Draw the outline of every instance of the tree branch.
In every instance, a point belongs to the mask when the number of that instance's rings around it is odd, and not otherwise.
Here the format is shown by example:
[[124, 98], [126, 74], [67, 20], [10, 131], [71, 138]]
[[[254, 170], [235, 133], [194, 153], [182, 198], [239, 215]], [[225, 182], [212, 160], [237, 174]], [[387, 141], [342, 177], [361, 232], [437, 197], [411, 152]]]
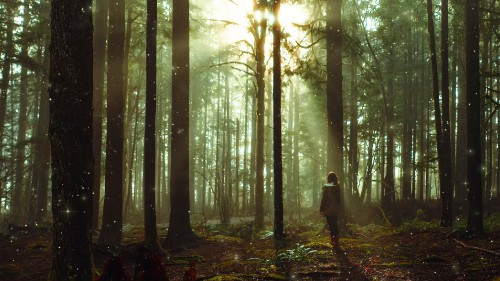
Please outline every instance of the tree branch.
[[498, 257], [500, 257], [500, 253], [491, 250], [478, 247], [467, 245], [464, 243], [456, 239], [453, 239], [453, 241], [462, 247], [467, 249], [471, 249], [481, 251], [492, 255]]

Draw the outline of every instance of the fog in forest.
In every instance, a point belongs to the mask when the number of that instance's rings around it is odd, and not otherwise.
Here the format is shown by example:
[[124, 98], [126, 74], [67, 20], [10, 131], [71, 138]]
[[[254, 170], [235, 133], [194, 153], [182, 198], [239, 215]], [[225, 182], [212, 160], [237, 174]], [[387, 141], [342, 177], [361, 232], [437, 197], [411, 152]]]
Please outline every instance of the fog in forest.
[[[356, 1], [326, 0], [212, 0], [170, 1], [79, 0], [71, 4], [33, 0], [0, 2], [1, 93], [0, 98], [0, 234], [6, 237], [43, 231], [52, 242], [38, 242], [52, 257], [52, 280], [65, 280], [69, 275], [83, 281], [96, 276], [85, 258], [94, 255], [99, 268], [109, 257], [120, 253], [126, 268], [134, 262], [124, 254], [131, 245], [142, 244], [159, 255], [171, 280], [185, 280], [173, 273], [188, 270], [168, 263], [176, 257], [172, 249], [199, 248], [199, 257], [211, 252], [210, 244], [224, 236], [248, 242], [285, 241], [286, 246], [276, 242], [274, 258], [254, 264], [292, 280], [301, 262], [318, 263], [321, 240], [313, 240], [328, 236], [322, 207], [328, 172], [336, 172], [340, 192], [338, 220], [341, 246], [351, 250], [360, 244], [352, 239], [364, 239], [380, 229], [403, 233], [397, 239], [432, 229], [459, 239], [480, 237], [476, 247], [498, 256], [498, 242], [489, 250], [483, 246], [497, 238], [500, 190], [500, 135], [499, 2], [494, 0]], [[335, 242], [332, 237], [333, 253], [338, 259], [342, 277], [342, 267], [364, 267], [356, 262], [367, 253], [335, 253]], [[17, 270], [5, 269], [16, 249], [14, 238], [4, 240], [9, 253], [0, 259], [0, 267], [12, 281]], [[302, 274], [301, 280], [321, 280], [332, 277], [320, 270], [322, 278]], [[410, 278], [428, 278], [420, 266]], [[470, 263], [452, 261], [443, 253], [444, 262], [451, 266]], [[50, 268], [45, 264], [28, 271], [47, 273]], [[450, 268], [453, 278], [469, 275]], [[251, 249], [228, 238], [235, 248]], [[300, 251], [305, 259], [284, 255]], [[366, 281], [378, 276], [365, 270]], [[220, 273], [211, 269], [201, 279]], [[81, 258], [69, 257], [72, 250], [79, 252]], [[498, 271], [489, 271], [489, 279], [500, 275]], [[243, 275], [247, 267], [232, 270]], [[75, 268], [62, 269], [65, 262]], [[183, 266], [201, 262], [189, 260]], [[135, 248], [129, 252], [144, 254]]]

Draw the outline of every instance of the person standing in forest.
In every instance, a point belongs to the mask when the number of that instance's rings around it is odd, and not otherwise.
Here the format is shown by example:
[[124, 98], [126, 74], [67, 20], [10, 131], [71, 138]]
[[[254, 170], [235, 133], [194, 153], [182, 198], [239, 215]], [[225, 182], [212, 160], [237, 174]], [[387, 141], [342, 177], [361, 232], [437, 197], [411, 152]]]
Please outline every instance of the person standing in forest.
[[337, 176], [334, 172], [330, 172], [327, 177], [327, 184], [322, 187], [323, 191], [321, 203], [320, 208], [320, 214], [325, 217], [329, 227], [331, 243], [333, 247], [339, 247], [339, 232], [338, 228], [337, 221], [339, 215], [340, 203], [340, 188]]

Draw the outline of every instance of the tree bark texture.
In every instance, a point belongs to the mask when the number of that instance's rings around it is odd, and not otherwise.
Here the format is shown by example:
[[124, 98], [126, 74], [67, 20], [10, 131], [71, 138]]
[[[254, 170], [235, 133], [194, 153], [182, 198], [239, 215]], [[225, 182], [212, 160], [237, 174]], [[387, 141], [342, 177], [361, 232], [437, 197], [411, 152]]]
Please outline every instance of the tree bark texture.
[[[273, 154], [274, 160], [273, 164], [274, 168], [274, 234], [275, 238], [280, 239], [284, 235], [283, 218], [283, 178], [282, 143], [282, 130], [281, 107], [281, 24], [276, 20], [273, 25], [273, 33], [274, 37], [273, 48]], [[280, 7], [280, 0], [277, 0], [274, 4], [274, 12], [275, 18], [278, 18]]]
[[93, 93], [92, 72], [92, 40], [93, 34], [91, 0], [53, 0], [51, 14], [50, 70], [49, 75], [50, 115], [49, 134], [51, 146], [52, 166], [53, 257], [51, 280], [92, 280], [91, 259], [91, 241], [93, 168], [92, 145], [92, 98]]
[[469, 212], [467, 226], [467, 230], [472, 234], [480, 234], [484, 233], [483, 218], [481, 156], [481, 129], [480, 118], [481, 114], [480, 101], [480, 82], [479, 59], [479, 0], [466, 0], [466, 78], [467, 84], [466, 88], [467, 110], [467, 181]]
[[[256, 36], [256, 49], [257, 71], [257, 101], [256, 105], [257, 131], [256, 154], [256, 170], [255, 193], [255, 225], [258, 230], [263, 229], [264, 219], [264, 144], [265, 132], [264, 128], [265, 110], [265, 47], [265, 42], [267, 30], [267, 19], [263, 19], [258, 23], [258, 28], [255, 28]], [[267, 1], [263, 1], [255, 5], [257, 10], [264, 12], [267, 7]]]
[[172, 43], [173, 47], [172, 52], [172, 109], [171, 148], [170, 159], [171, 163], [170, 174], [170, 192], [171, 196], [170, 200], [171, 206], [170, 223], [165, 243], [167, 247], [190, 242], [196, 237], [190, 226], [189, 184], [189, 84], [189, 2], [182, 0], [173, 0]]
[[125, 98], [124, 87], [124, 49], [125, 27], [125, 5], [124, 0], [109, 1], [109, 13], [108, 46], [107, 52], [108, 60], [107, 83], [107, 124], [105, 176], [105, 190], [102, 225], [99, 240], [99, 242], [116, 250], [121, 246], [123, 217], [122, 213], [123, 199], [123, 164], [124, 120], [124, 102]]
[[[8, 3], [6, 8], [7, 12], [6, 19], [7, 17], [6, 30], [6, 40], [4, 49], [2, 71], [2, 78], [0, 86], [0, 157], [3, 157], [4, 139], [5, 123], [7, 104], [7, 94], [9, 89], [10, 77], [11, 65], [11, 61], [14, 49], [13, 46], [13, 32], [14, 22], [13, 9], [12, 4]], [[7, 178], [5, 164], [6, 161], [0, 161], [0, 179]], [[0, 180], [0, 194], [3, 194], [3, 180]]]
[[157, 28], [157, 0], [147, 0], [146, 40], [146, 110], [145, 127], [144, 150], [144, 184], [143, 188], [144, 196], [144, 215], [145, 243], [146, 247], [153, 248], [158, 248], [158, 242], [156, 220], [155, 184], [156, 160], [156, 74], [157, 50], [156, 46]]
[[340, 180], [344, 179], [343, 170], [343, 108], [342, 85], [342, 33], [341, 16], [342, 0], [327, 0], [326, 23], [327, 59], [327, 110], [328, 134], [327, 147], [328, 151], [327, 162], [327, 169], [336, 173]]
[[100, 203], [101, 177], [102, 142], [102, 132], [103, 128], [102, 124], [103, 120], [103, 101], [104, 85], [105, 63], [106, 40], [108, 11], [109, 5], [108, 0], [100, 0], [96, 2], [94, 40], [93, 44], [94, 52], [93, 78], [94, 88], [93, 106], [94, 110], [93, 119], [93, 155], [95, 163], [93, 186], [94, 198], [92, 229], [97, 230], [98, 226]]
[[[436, 139], [438, 155], [440, 189], [441, 201], [441, 226], [451, 226], [452, 222], [451, 196], [450, 173], [451, 169], [449, 157], [449, 133], [448, 136], [448, 141], [446, 142], [443, 135], [443, 126], [440, 102], [439, 101], [439, 84], [435, 38], [434, 22], [433, 5], [432, 0], [427, 0], [428, 30], [430, 38], [431, 65], [433, 86], [433, 92], [434, 110], [436, 133]], [[448, 149], [445, 148], [446, 144], [448, 145]], [[445, 153], [448, 153], [447, 158]], [[448, 125], [448, 132], [449, 130], [449, 123]], [[449, 113], [449, 108], [447, 112]]]

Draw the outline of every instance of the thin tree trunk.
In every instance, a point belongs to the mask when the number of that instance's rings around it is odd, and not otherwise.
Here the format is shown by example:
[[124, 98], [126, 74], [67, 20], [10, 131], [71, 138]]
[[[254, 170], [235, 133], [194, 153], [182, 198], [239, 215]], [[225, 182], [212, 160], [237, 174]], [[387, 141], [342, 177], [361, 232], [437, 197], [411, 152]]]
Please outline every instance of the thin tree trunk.
[[293, 139], [293, 153], [292, 157], [293, 161], [293, 170], [292, 172], [293, 180], [292, 180], [295, 199], [294, 200], [295, 205], [298, 212], [298, 219], [301, 220], [301, 192], [299, 178], [300, 180], [300, 170], [299, 147], [299, 137], [300, 133], [299, 114], [299, 104], [298, 93], [295, 97], [293, 102], [294, 106], [294, 118], [293, 125], [294, 123], [293, 134], [294, 138]]
[[251, 138], [250, 165], [250, 170], [249, 181], [250, 185], [249, 194], [248, 212], [252, 211], [253, 213], [255, 210], [255, 198], [256, 176], [256, 158], [257, 136], [257, 115], [255, 114], [256, 110], [257, 99], [252, 95], [251, 123], [252, 122]]
[[[256, 106], [257, 130], [256, 153], [256, 169], [255, 192], [255, 226], [257, 230], [262, 230], [264, 223], [264, 144], [265, 132], [264, 128], [265, 112], [265, 79], [265, 43], [267, 28], [267, 19], [262, 19], [259, 24], [259, 28], [256, 28], [257, 35], [256, 48], [257, 70], [257, 102]], [[264, 12], [267, 6], [267, 1], [262, 1], [255, 6], [263, 12]]]
[[[129, 59], [132, 30], [133, 16], [132, 18], [133, 6], [129, 5], [127, 9], [125, 28], [124, 46], [123, 67], [123, 82], [124, 104], [124, 114], [126, 114], [123, 121], [124, 125], [123, 140], [123, 169], [124, 173], [123, 186], [122, 190], [126, 197], [123, 201], [125, 204], [122, 210], [123, 216], [123, 224], [130, 218], [126, 215], [130, 212], [130, 206], [135, 210], [135, 205], [128, 201], [132, 198], [127, 194], [132, 194], [132, 186], [134, 186], [131, 178], [133, 167], [139, 161], [134, 161], [132, 156], [127, 157], [127, 155], [138, 155], [134, 149], [130, 152], [130, 146], [137, 147], [135, 142], [131, 145], [132, 138], [137, 138], [138, 135], [130, 136], [133, 112], [130, 108], [133, 103], [132, 99], [133, 95], [128, 95], [129, 69]], [[137, 126], [139, 112], [136, 110], [136, 118], [134, 122], [135, 126]], [[136, 104], [140, 103], [139, 102], [136, 96]]]
[[[284, 233], [283, 218], [283, 192], [282, 149], [282, 135], [281, 106], [281, 27], [279, 21], [276, 20], [273, 25], [273, 35], [274, 40], [273, 45], [273, 150], [274, 186], [274, 235], [275, 239], [281, 239]], [[278, 18], [280, 7], [280, 0], [277, 0], [274, 4], [274, 12], [275, 18]]]
[[[457, 184], [456, 177], [455, 169], [456, 165], [456, 157], [457, 127], [457, 90], [458, 58], [458, 44], [452, 44], [452, 66], [451, 77], [450, 82], [451, 80], [450, 121], [450, 143], [451, 171], [452, 185], [451, 187], [455, 194]], [[453, 33], [453, 40], [458, 40], [457, 28], [452, 21]], [[454, 204], [454, 210], [456, 210], [456, 204]]]
[[[394, 83], [393, 79], [389, 79], [387, 91], [387, 121], [386, 125], [387, 141], [387, 156], [386, 173], [383, 181], [382, 202], [383, 209], [390, 217], [391, 224], [399, 225], [399, 215], [396, 211], [395, 206], [395, 190], [394, 167], [394, 126], [393, 122], [394, 114]], [[393, 76], [394, 71], [393, 50], [392, 47], [389, 51], [389, 76]]]
[[125, 5], [124, 0], [119, 0], [115, 1], [110, 1], [109, 12], [108, 47], [107, 98], [107, 126], [106, 149], [106, 160], [105, 191], [102, 223], [99, 242], [117, 250], [121, 245], [123, 217], [122, 209], [123, 203], [123, 152], [124, 130], [124, 101], [125, 97], [124, 88], [124, 56], [125, 26]]
[[440, 178], [441, 184], [442, 210], [442, 217], [441, 226], [452, 226], [453, 222], [452, 208], [453, 192], [451, 157], [451, 147], [450, 140], [451, 136], [450, 127], [450, 105], [449, 82], [449, 42], [448, 38], [449, 34], [448, 19], [448, 0], [442, 0], [441, 9], [441, 51], [442, 99], [442, 131], [442, 169], [442, 178]]
[[[405, 74], [405, 87], [404, 104], [403, 123], [402, 150], [402, 171], [401, 194], [401, 200], [408, 202], [412, 202], [412, 183], [411, 179], [412, 173], [411, 169], [412, 143], [412, 111], [413, 113], [412, 103], [414, 92], [413, 94], [412, 76], [410, 71]], [[405, 64], [409, 66], [414, 65], [412, 62], [413, 54], [412, 45], [410, 41], [411, 35], [411, 28], [406, 39], [408, 45]]]
[[[133, 197], [132, 195], [133, 181], [134, 183], [133, 175], [134, 163], [133, 159], [135, 158], [137, 148], [138, 136], [138, 125], [140, 113], [139, 110], [139, 99], [140, 95], [138, 91], [135, 99], [129, 98], [128, 115], [127, 119], [128, 121], [127, 127], [129, 127], [132, 122], [132, 117], [135, 113], [133, 132], [128, 136], [128, 143], [132, 143], [131, 149], [128, 149], [128, 159], [126, 169], [126, 180], [127, 185], [125, 198], [124, 203], [124, 222], [128, 221], [131, 214], [135, 215], [138, 211], [132, 201]], [[127, 131], [131, 131], [128, 128]]]
[[241, 184], [240, 173], [240, 151], [239, 153], [240, 147], [240, 138], [241, 134], [240, 129], [240, 122], [238, 118], [236, 121], [236, 130], [235, 151], [236, 156], [235, 163], [235, 177], [234, 175], [235, 181], [234, 189], [235, 197], [234, 206], [234, 210], [236, 214], [239, 214], [240, 204], [240, 188]]
[[248, 200], [247, 195], [247, 187], [250, 185], [249, 180], [248, 164], [248, 137], [248, 118], [249, 114], [248, 107], [250, 93], [249, 92], [249, 82], [248, 77], [245, 82], [245, 102], [244, 135], [244, 144], [243, 165], [244, 177], [243, 181], [242, 200], [242, 208], [241, 210], [242, 214], [246, 214], [247, 210], [247, 204]]
[[[449, 126], [448, 129], [448, 142], [444, 140], [441, 109], [439, 102], [439, 86], [437, 66], [437, 61], [435, 41], [434, 21], [432, 0], [427, 0], [428, 28], [430, 39], [431, 64], [433, 87], [434, 113], [435, 117], [436, 135], [439, 169], [439, 176], [441, 196], [441, 226], [451, 226], [452, 222], [451, 198], [448, 196], [451, 195], [450, 175], [449, 171], [451, 167], [449, 167]], [[448, 157], [446, 157], [445, 153], [448, 153]], [[446, 145], [448, 145], [448, 149], [446, 149]]]
[[[201, 199], [201, 209], [204, 219], [206, 216], [207, 193], [207, 165], [208, 165], [207, 160], [208, 155], [207, 154], [208, 139], [207, 131], [209, 130], [204, 130], [203, 135], [203, 158], [202, 163], [203, 167], [202, 176], [203, 182], [202, 186]], [[205, 92], [204, 116], [204, 128], [208, 128], [208, 99], [209, 95], [208, 80], [208, 74], [207, 76], [207, 86]]]
[[156, 64], [157, 50], [156, 46], [157, 28], [157, 0], [147, 0], [147, 7], [146, 34], [146, 111], [145, 125], [144, 146], [144, 166], [143, 175], [144, 185], [143, 189], [144, 195], [144, 218], [145, 240], [145, 246], [159, 251], [160, 247], [158, 243], [158, 239], [156, 223], [156, 203], [155, 199], [156, 159]]
[[94, 43], [93, 47], [94, 51], [93, 77], [94, 89], [94, 95], [93, 106], [94, 110], [93, 119], [93, 155], [95, 163], [95, 167], [93, 185], [93, 193], [94, 199], [93, 204], [93, 221], [92, 226], [93, 230], [97, 230], [98, 226], [100, 205], [101, 187], [101, 170], [102, 148], [102, 143], [103, 103], [104, 82], [105, 66], [105, 59], [106, 43], [107, 25], [108, 11], [109, 5], [108, 0], [101, 0], [96, 2], [95, 29]]
[[287, 142], [285, 148], [288, 156], [286, 161], [287, 171], [286, 184], [287, 188], [286, 191], [287, 205], [292, 207], [288, 209], [289, 219], [293, 219], [295, 212], [296, 208], [295, 195], [294, 197], [295, 192], [294, 187], [295, 185], [293, 181], [294, 180], [293, 173], [293, 139], [295, 135], [293, 130], [294, 114], [294, 102], [295, 96], [293, 87], [292, 83], [290, 84], [289, 99], [288, 113]]
[[457, 108], [457, 136], [455, 170], [455, 176], [456, 180], [455, 189], [455, 200], [457, 204], [457, 215], [462, 216], [466, 214], [465, 205], [466, 205], [467, 183], [466, 184], [467, 178], [467, 119], [466, 115], [467, 107], [465, 75], [465, 69], [459, 67], [458, 82], [458, 86], [459, 92]]
[[359, 202], [360, 196], [357, 184], [358, 172], [359, 172], [358, 149], [358, 106], [357, 102], [358, 98], [357, 79], [357, 55], [354, 49], [351, 53], [351, 84], [350, 107], [350, 120], [349, 151], [349, 164], [350, 170], [349, 174], [351, 202], [354, 203], [352, 199], [356, 198], [356, 205], [350, 204], [351, 208], [354, 207], [358, 208], [357, 204], [362, 202]]

